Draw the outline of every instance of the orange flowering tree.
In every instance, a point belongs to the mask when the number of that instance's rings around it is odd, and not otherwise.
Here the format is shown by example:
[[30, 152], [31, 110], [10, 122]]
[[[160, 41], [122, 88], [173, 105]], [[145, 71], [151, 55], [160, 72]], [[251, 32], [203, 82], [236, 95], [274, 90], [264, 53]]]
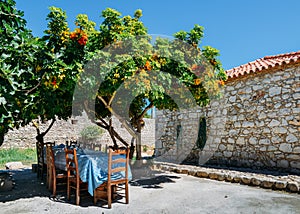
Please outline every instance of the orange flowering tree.
[[99, 31], [93, 31], [86, 44], [85, 67], [78, 84], [82, 96], [79, 102], [83, 103], [82, 109], [91, 114], [97, 124], [109, 132], [116, 146], [118, 140], [127, 146], [128, 145], [114, 129], [111, 124], [104, 119], [113, 115], [120, 120], [123, 125], [132, 136], [136, 138], [136, 149], [137, 159], [141, 159], [141, 131], [144, 123], [143, 119], [148, 110], [154, 107], [161, 109], [178, 109], [178, 103], [183, 101], [186, 107], [194, 105], [207, 105], [212, 98], [221, 96], [220, 89], [226, 76], [220, 62], [217, 58], [219, 51], [206, 45], [202, 50], [198, 47], [203, 35], [203, 28], [197, 24], [190, 32], [182, 31], [174, 34], [175, 40], [158, 37], [154, 42], [147, 33], [147, 29], [139, 19], [142, 15], [141, 9], [135, 12], [134, 17], [124, 16], [114, 9], [107, 9], [102, 12], [104, 20], [100, 27]]
[[197, 24], [190, 32], [181, 31], [174, 34], [174, 39], [159, 37], [154, 40], [147, 33], [147, 29], [140, 20], [142, 10], [135, 11], [134, 16], [123, 16], [116, 10], [108, 8], [102, 12], [103, 22], [99, 25], [99, 29], [95, 30], [96, 23], [89, 20], [87, 15], [79, 14], [75, 19], [76, 28], [71, 31], [66, 20], [66, 12], [59, 8], [50, 7], [50, 12], [47, 17], [48, 27], [43, 37], [38, 39], [39, 43], [39, 50], [31, 68], [34, 75], [34, 93], [32, 97], [31, 106], [26, 111], [31, 114], [30, 119], [39, 117], [44, 120], [66, 119], [85, 110], [90, 118], [98, 125], [107, 130], [116, 146], [120, 142], [128, 146], [129, 145], [113, 127], [111, 121], [111, 116], [118, 118], [127, 130], [136, 140], [136, 149], [137, 159], [141, 159], [141, 143], [140, 134], [144, 123], [143, 119], [148, 110], [154, 107], [161, 109], [177, 109], [182, 107], [181, 102], [187, 105], [207, 105], [211, 98], [220, 96], [220, 87], [227, 78], [220, 62], [217, 58], [219, 54], [218, 50], [208, 46], [201, 49], [199, 45], [203, 35], [203, 28]]

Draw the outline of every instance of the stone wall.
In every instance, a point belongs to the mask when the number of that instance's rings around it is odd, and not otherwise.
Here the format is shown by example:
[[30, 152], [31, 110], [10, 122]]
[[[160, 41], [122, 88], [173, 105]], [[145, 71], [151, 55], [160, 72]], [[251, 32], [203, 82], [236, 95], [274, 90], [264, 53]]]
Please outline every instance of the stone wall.
[[[70, 120], [66, 121], [62, 120], [57, 120], [53, 126], [44, 138], [45, 142], [50, 141], [55, 141], [57, 144], [64, 143], [68, 140], [77, 140], [83, 144], [80, 133], [85, 127], [95, 125], [90, 122], [84, 113], [83, 116], [74, 118], [76, 120]], [[26, 125], [28, 126], [24, 127], [10, 131], [5, 135], [5, 139], [3, 144], [0, 148], [35, 148], [36, 138], [36, 131], [35, 127], [31, 125]], [[142, 131], [142, 144], [149, 146], [154, 146], [155, 142], [155, 119], [148, 119], [144, 118], [145, 126]], [[131, 135], [121, 125], [116, 119], [113, 119], [113, 125], [116, 130], [123, 138], [126, 142], [130, 143], [132, 139]], [[99, 138], [95, 140], [95, 143], [105, 145], [111, 145], [112, 141], [107, 131], [105, 131], [103, 135]], [[42, 131], [46, 130], [50, 123], [49, 121], [41, 124], [41, 129]]]
[[[191, 112], [180, 112], [179, 114], [167, 112], [157, 112], [157, 122], [156, 127], [160, 127], [157, 134], [156, 145], [158, 148], [158, 155], [166, 160], [173, 162], [178, 157], [167, 158], [166, 151], [175, 150], [177, 149], [174, 142], [176, 138], [176, 130], [172, 129], [172, 124], [183, 123], [182, 120], [188, 121], [205, 116], [207, 121], [207, 144], [202, 151], [195, 148], [195, 134], [196, 126], [186, 127], [192, 131], [184, 136], [184, 141], [190, 144], [185, 152], [186, 157], [185, 160], [193, 161], [202, 164], [208, 160], [207, 164], [214, 164], [258, 168], [263, 168], [280, 169], [297, 172], [300, 172], [300, 78], [300, 67], [291, 67], [284, 70], [279, 70], [267, 73], [251, 75], [227, 82], [224, 91], [224, 95], [222, 99], [217, 101], [213, 101], [209, 106], [204, 109], [198, 109]], [[164, 129], [162, 124], [166, 124]], [[172, 155], [177, 155], [174, 151]]]

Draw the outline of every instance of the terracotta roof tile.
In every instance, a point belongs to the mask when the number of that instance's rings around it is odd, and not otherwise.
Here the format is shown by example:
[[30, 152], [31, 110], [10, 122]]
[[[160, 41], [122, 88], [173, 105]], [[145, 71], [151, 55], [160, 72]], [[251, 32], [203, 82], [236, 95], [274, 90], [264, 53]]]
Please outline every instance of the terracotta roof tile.
[[280, 67], [285, 65], [299, 63], [300, 61], [300, 51], [296, 51], [298, 52], [293, 52], [289, 53], [270, 56], [266, 56], [262, 58], [260, 58], [256, 60], [243, 65], [238, 66], [228, 70], [226, 72], [228, 76], [228, 79], [236, 78], [247, 74], [254, 73], [258, 73], [267, 70], [275, 68], [280, 68]]

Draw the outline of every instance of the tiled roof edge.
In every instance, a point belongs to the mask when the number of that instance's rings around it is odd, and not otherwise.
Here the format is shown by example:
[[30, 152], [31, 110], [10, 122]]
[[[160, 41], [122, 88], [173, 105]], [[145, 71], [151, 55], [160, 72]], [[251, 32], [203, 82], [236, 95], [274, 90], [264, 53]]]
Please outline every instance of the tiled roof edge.
[[300, 62], [300, 51], [296, 51], [298, 52], [294, 52], [263, 57], [239, 66], [225, 71], [228, 77], [228, 81], [241, 77], [254, 73], [260, 73], [264, 71], [274, 70], [275, 69], [279, 69], [285, 66], [295, 64], [299, 62]]

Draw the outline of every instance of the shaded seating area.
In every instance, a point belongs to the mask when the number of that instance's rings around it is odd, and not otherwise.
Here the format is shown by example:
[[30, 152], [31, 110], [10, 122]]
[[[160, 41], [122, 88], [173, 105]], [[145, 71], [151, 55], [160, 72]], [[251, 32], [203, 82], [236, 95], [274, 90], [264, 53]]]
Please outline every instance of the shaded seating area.
[[[96, 204], [98, 200], [105, 200], [108, 204], [108, 208], [111, 208], [112, 200], [119, 198], [116, 196], [120, 195], [125, 196], [125, 203], [128, 204], [129, 202], [129, 189], [128, 184], [129, 180], [128, 178], [129, 156], [129, 149], [119, 149], [114, 151], [111, 147], [108, 154], [108, 170], [107, 181], [102, 184], [94, 190], [94, 204]], [[115, 177], [115, 179], [112, 178]]]
[[78, 163], [76, 150], [75, 148], [71, 149], [65, 148], [66, 165], [67, 175], [67, 199], [70, 200], [71, 193], [71, 189], [74, 189], [75, 191], [76, 205], [79, 205], [80, 201], [80, 191], [89, 189], [87, 187], [87, 183], [82, 181], [80, 177], [80, 174], [78, 168]]
[[56, 168], [55, 164], [55, 160], [53, 152], [52, 145], [48, 145], [46, 146], [47, 162], [47, 186], [50, 191], [52, 191], [52, 196], [55, 197], [56, 197], [57, 187], [59, 185], [64, 185], [61, 187], [64, 187], [66, 183], [67, 174], [66, 171], [62, 170]]
[[55, 142], [38, 142], [40, 141], [36, 142], [37, 160], [37, 177], [41, 179], [42, 181], [44, 178], [45, 173], [46, 175], [47, 169], [47, 164], [45, 160], [46, 154], [46, 147], [47, 145], [51, 146], [55, 146]]
[[[79, 144], [75, 141], [71, 142], [66, 142], [66, 144], [55, 145], [55, 143], [37, 143], [38, 162], [38, 166], [37, 170], [38, 174], [38, 178], [43, 180], [46, 177], [47, 188], [51, 193], [51, 198], [58, 200], [65, 198], [69, 201], [73, 201], [75, 195], [75, 204], [80, 206], [81, 197], [85, 196], [83, 203], [86, 204], [86, 197], [92, 204], [100, 206], [107, 204], [110, 209], [113, 201], [129, 204], [129, 181], [132, 177], [131, 171], [129, 165], [129, 148], [122, 147], [118, 149], [106, 146], [104, 151], [102, 151], [98, 148], [81, 148]], [[106, 202], [104, 203], [96, 203], [101, 200]], [[46, 172], [47, 172], [47, 176], [43, 176]], [[126, 201], [119, 200], [124, 198]], [[58, 191], [60, 194], [56, 195]]]

